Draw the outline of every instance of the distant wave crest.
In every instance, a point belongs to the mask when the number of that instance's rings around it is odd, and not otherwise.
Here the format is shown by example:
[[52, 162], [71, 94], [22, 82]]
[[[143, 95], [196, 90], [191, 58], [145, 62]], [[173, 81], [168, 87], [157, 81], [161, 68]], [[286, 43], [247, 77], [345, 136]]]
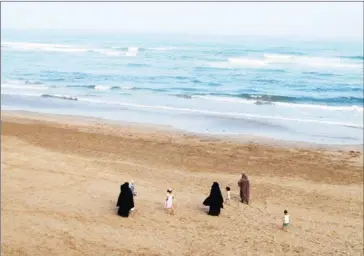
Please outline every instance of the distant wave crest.
[[211, 62], [206, 65], [216, 68], [259, 68], [270, 67], [276, 65], [296, 65], [304, 67], [315, 68], [337, 68], [358, 69], [363, 68], [363, 63], [353, 62], [348, 61], [342, 58], [332, 58], [309, 56], [286, 55], [284, 54], [264, 54], [262, 58], [240, 57], [233, 57], [229, 58], [225, 61], [221, 62]]
[[102, 54], [108, 56], [136, 56], [138, 53], [139, 47], [127, 47], [125, 51], [116, 50], [112, 49], [104, 49], [88, 47], [63, 44], [38, 43], [20, 42], [2, 42], [1, 45], [4, 48], [8, 48], [17, 50], [28, 51], [37, 51], [52, 52], [75, 53], [82, 53], [93, 52]]
[[5, 41], [1, 43], [2, 47], [16, 50], [29, 51], [59, 52], [68, 53], [83, 53], [92, 52], [102, 54], [108, 56], [123, 56], [132, 57], [137, 56], [139, 52], [149, 51], [153, 51], [160, 52], [174, 50], [178, 48], [174, 47], [154, 47], [146, 48], [134, 46], [122, 47], [113, 47], [99, 48], [83, 46], [76, 45], [62, 44], [41, 43], [23, 42], [9, 42]]
[[23, 89], [30, 90], [45, 90], [49, 87], [42, 85], [42, 83], [38, 81], [28, 80], [7, 80], [3, 82], [5, 83], [1, 83], [1, 88], [8, 89], [14, 89], [19, 90]]
[[123, 85], [119, 86], [115, 86], [103, 85], [94, 85], [96, 86], [91, 86], [94, 90], [99, 91], [107, 91], [115, 89], [126, 90], [131, 90], [136, 88], [133, 86], [127, 86], [129, 85], [121, 86]]

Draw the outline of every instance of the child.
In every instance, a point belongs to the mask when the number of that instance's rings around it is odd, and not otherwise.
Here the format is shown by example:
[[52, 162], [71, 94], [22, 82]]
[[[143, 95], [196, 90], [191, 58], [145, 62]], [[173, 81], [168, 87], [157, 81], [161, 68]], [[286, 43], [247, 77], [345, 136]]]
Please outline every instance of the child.
[[231, 204], [231, 200], [230, 189], [231, 191], [230, 187], [226, 187], [227, 194], [226, 201], [225, 199], [226, 203]]
[[288, 212], [286, 209], [284, 212], [284, 216], [283, 221], [282, 230], [287, 231], [287, 229], [290, 223], [290, 215], [289, 217]]
[[136, 196], [137, 194], [135, 191], [135, 184], [134, 180], [131, 180], [129, 184], [129, 188], [131, 189], [133, 196]]
[[165, 209], [167, 214], [171, 214], [174, 215], [173, 203], [174, 195], [172, 194], [172, 190], [170, 187], [167, 191], [167, 196], [165, 204]]

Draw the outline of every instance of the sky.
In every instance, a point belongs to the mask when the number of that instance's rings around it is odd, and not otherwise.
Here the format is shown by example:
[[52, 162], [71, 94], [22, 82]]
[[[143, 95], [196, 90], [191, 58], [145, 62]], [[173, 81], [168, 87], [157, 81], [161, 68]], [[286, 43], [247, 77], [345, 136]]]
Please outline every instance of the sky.
[[329, 38], [348, 38], [363, 39], [363, 3], [357, 2], [341, 3], [328, 2], [324, 3], [300, 2], [291, 2], [253, 3], [249, 2], [233, 3], [175, 3], [171, 2], [163, 3], [99, 3], [87, 2], [83, 3], [49, 2], [7, 3], [1, 2], [1, 28], [30, 29], [58, 29], [67, 30], [71, 29], [94, 30], [112, 30], [136, 32], [176, 32], [201, 33], [221, 35], [248, 35], [291, 36]]

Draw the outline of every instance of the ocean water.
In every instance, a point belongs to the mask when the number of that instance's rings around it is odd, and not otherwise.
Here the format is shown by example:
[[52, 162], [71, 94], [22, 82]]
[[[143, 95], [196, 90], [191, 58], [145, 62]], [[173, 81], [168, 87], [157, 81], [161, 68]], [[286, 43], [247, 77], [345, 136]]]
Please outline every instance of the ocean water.
[[97, 117], [122, 121], [168, 125], [191, 132], [218, 134], [236, 134], [260, 136], [289, 140], [328, 144], [363, 144], [363, 41], [300, 40], [293, 38], [279, 38], [218, 36], [133, 34], [71, 31], [24, 31], [2, 30], [1, 47], [1, 109], [34, 111], [46, 113], [67, 114]]

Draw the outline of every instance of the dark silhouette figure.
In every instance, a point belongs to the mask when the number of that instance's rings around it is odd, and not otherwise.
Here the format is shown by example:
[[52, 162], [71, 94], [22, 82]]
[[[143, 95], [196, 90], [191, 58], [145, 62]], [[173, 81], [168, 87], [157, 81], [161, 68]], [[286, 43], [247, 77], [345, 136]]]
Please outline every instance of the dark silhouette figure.
[[208, 214], [212, 216], [219, 216], [221, 209], [222, 207], [223, 209], [223, 197], [218, 183], [216, 182], [214, 182], [211, 188], [210, 195], [205, 199], [203, 203], [205, 206], [209, 206], [209, 210]]
[[130, 183], [126, 182], [122, 185], [121, 184], [120, 190], [121, 190], [118, 198], [117, 205], [115, 206], [119, 207], [118, 211], [118, 215], [124, 217], [128, 217], [130, 212], [130, 210], [134, 208], [134, 199], [133, 194], [130, 188], [129, 189], [129, 184]]

